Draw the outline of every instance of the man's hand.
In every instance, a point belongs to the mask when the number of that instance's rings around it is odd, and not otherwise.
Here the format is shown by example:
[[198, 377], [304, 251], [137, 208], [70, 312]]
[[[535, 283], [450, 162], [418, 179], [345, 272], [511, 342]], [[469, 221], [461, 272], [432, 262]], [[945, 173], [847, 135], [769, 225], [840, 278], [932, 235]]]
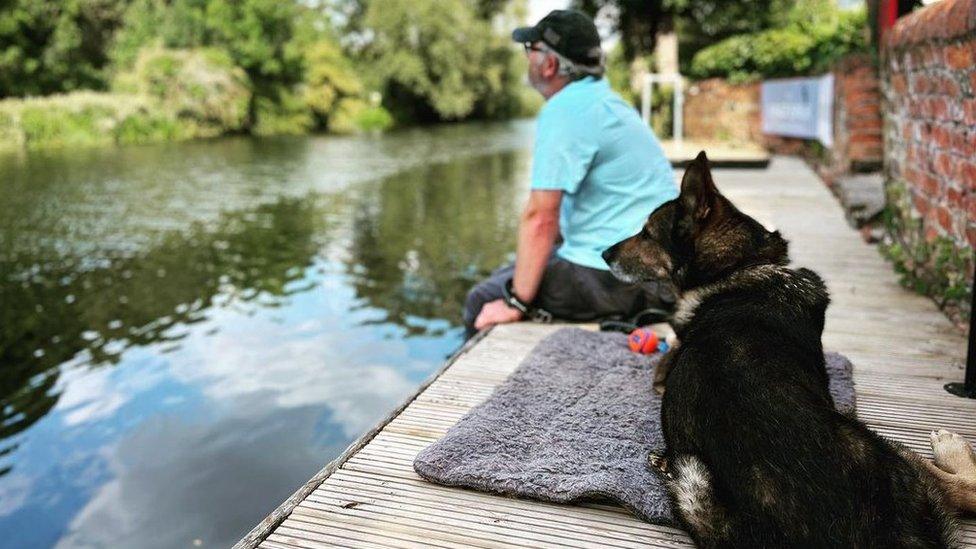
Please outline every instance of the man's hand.
[[475, 329], [480, 330], [498, 324], [516, 322], [522, 319], [523, 315], [520, 311], [507, 305], [503, 299], [498, 299], [487, 303], [483, 306], [474, 324]]

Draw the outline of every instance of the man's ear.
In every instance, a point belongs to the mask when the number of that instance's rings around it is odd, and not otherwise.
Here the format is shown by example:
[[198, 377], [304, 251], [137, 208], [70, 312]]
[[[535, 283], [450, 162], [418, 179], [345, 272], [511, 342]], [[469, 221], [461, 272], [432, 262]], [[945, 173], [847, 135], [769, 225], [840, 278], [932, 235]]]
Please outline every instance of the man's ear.
[[685, 215], [692, 217], [694, 221], [701, 221], [708, 217], [717, 204], [717, 192], [710, 171], [705, 151], [701, 151], [698, 155], [687, 167], [682, 180], [679, 200]]

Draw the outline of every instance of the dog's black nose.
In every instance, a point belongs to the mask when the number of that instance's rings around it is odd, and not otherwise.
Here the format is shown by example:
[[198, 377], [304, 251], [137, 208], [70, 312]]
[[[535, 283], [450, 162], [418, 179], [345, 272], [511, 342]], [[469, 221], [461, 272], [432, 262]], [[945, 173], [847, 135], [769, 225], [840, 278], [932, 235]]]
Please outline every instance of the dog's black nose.
[[615, 247], [611, 247], [602, 252], [601, 256], [608, 264], [611, 262], [614, 255], [613, 251]]

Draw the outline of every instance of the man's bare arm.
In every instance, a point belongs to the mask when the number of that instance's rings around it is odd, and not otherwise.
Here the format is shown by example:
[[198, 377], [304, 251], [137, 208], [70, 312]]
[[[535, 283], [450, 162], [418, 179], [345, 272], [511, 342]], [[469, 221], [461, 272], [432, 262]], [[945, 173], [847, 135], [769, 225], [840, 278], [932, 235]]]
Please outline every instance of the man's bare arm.
[[[524, 211], [520, 222], [515, 272], [513, 283], [513, 293], [525, 303], [531, 303], [536, 296], [555, 241], [559, 233], [559, 209], [562, 197], [562, 191], [539, 190], [530, 192], [529, 201]], [[479, 330], [501, 323], [516, 322], [522, 318], [522, 312], [509, 306], [502, 298], [484, 304], [474, 323], [474, 327]]]
[[513, 292], [522, 302], [530, 303], [535, 299], [548, 261], [559, 233], [559, 213], [563, 192], [559, 190], [535, 190], [530, 193], [529, 200], [521, 218], [516, 256]]

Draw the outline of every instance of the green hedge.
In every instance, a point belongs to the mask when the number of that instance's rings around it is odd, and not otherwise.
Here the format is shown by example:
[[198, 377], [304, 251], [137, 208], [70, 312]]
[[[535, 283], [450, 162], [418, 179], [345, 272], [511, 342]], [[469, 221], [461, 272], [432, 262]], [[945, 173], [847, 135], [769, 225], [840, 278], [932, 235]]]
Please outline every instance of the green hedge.
[[148, 99], [133, 95], [92, 92], [74, 92], [38, 98], [0, 100], [0, 148], [79, 146], [102, 145], [116, 143], [134, 143], [171, 140], [190, 137], [189, 132], [173, 117], [159, 112]]
[[694, 78], [723, 77], [735, 83], [752, 81], [764, 78], [798, 76], [825, 72], [840, 58], [850, 53], [867, 50], [868, 46], [866, 16], [863, 10], [840, 12], [816, 21], [796, 21], [783, 28], [769, 30], [753, 34], [734, 36], [697, 52], [692, 60], [689, 73]]

